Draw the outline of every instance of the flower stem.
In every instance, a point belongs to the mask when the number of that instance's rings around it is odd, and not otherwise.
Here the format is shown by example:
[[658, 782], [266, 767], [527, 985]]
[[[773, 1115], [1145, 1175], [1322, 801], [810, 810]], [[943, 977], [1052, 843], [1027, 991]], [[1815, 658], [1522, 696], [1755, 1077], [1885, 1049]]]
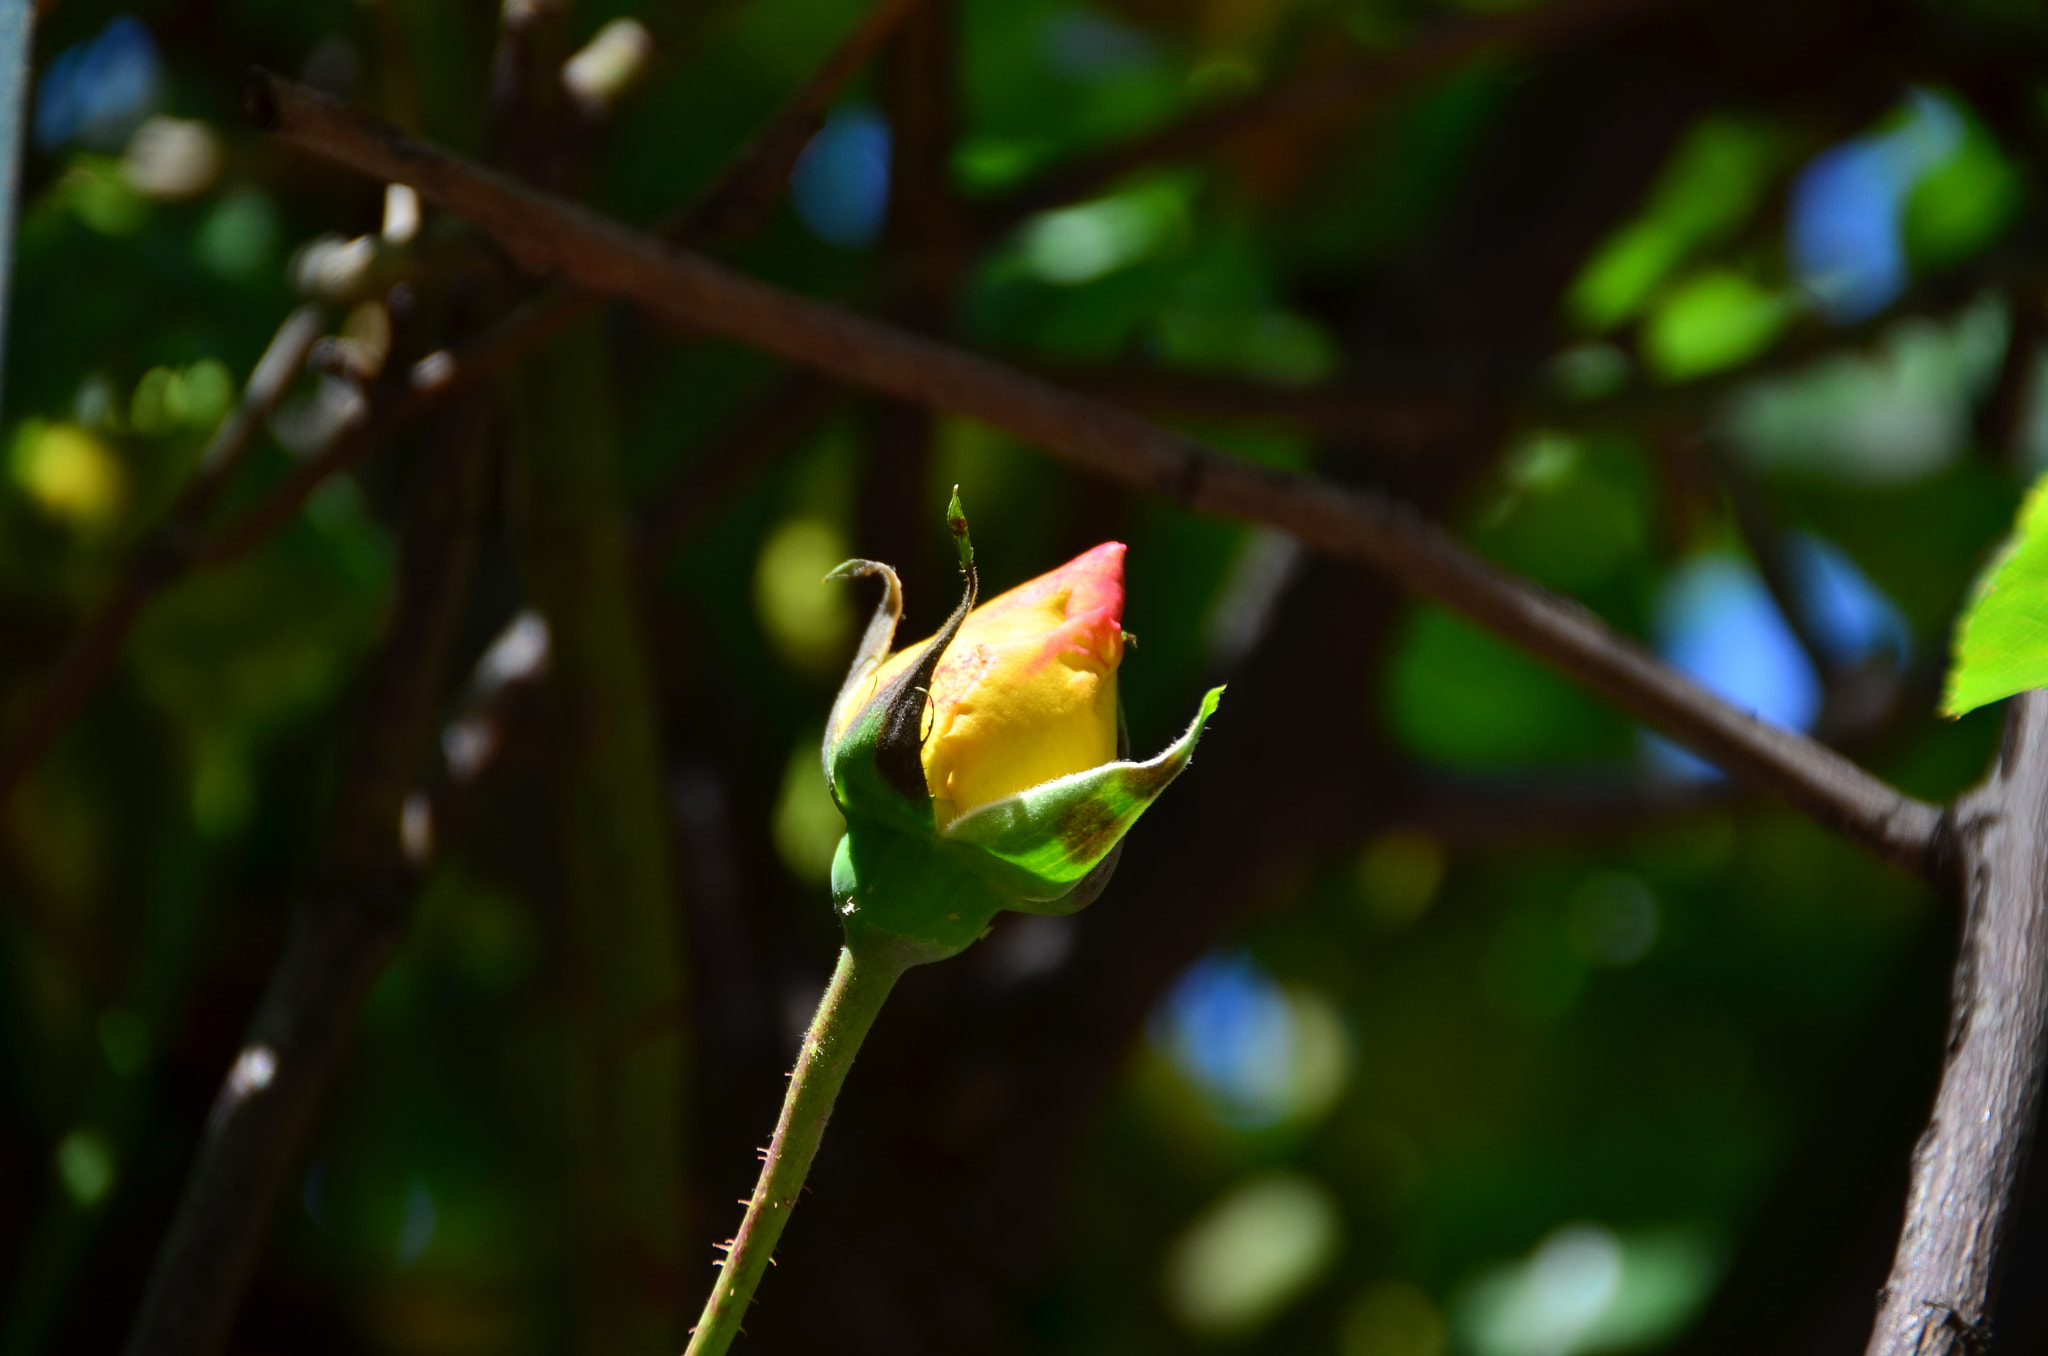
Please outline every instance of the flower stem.
[[856, 1054], [904, 967], [879, 958], [857, 958], [851, 949], [842, 949], [834, 975], [808, 1030], [758, 1182], [688, 1346], [686, 1356], [721, 1356], [732, 1343], [806, 1178], [831, 1111]]

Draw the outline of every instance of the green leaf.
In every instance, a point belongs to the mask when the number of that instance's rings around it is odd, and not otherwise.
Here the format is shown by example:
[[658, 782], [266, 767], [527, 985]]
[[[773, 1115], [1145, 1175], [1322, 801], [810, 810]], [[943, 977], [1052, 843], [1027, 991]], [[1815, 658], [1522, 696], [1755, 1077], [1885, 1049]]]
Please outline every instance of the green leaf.
[[1769, 125], [1753, 120], [1709, 117], [1695, 127], [1665, 169], [1643, 215], [1619, 230], [1591, 257], [1565, 299], [1573, 319], [1588, 332], [1604, 332], [1640, 313], [1675, 269], [1707, 245], [1728, 236], [1750, 218], [1770, 178], [1785, 157], [1787, 140]]
[[1790, 296], [1768, 290], [1736, 271], [1720, 268], [1708, 270], [1677, 286], [1658, 303], [1645, 324], [1641, 342], [1649, 365], [1665, 381], [1683, 381], [1739, 364], [1766, 349], [1794, 314], [1795, 306]]
[[1962, 146], [1949, 159], [1922, 178], [1906, 199], [1901, 227], [1915, 271], [1940, 269], [1964, 261], [1991, 245], [2015, 220], [2026, 196], [2025, 177], [2003, 153], [1997, 142], [1975, 119], [1970, 119]]
[[1981, 576], [1970, 603], [1957, 626], [1953, 660], [1945, 686], [1941, 710], [1951, 718], [2024, 690], [2048, 685], [2048, 478], [2037, 482], [2022, 505], [2013, 536]]
[[1177, 743], [1147, 763], [1118, 761], [1049, 782], [962, 815], [944, 833], [950, 841], [972, 846], [1053, 886], [1069, 886], [1084, 879], [1114, 848], [1142, 814], [1187, 765], [1208, 718], [1217, 710], [1223, 688], [1208, 691], [1195, 718]]

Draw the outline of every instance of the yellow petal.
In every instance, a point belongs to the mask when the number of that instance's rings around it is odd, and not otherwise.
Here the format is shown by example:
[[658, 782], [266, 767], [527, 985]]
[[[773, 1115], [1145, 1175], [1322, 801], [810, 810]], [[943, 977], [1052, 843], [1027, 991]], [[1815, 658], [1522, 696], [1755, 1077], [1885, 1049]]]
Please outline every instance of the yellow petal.
[[[1122, 544], [1107, 542], [1063, 566], [983, 604], [970, 614], [933, 675], [922, 761], [939, 826], [975, 808], [1051, 780], [1113, 761], [1117, 752], [1116, 669], [1122, 657]], [[897, 653], [875, 674], [861, 700], [849, 704], [848, 720], [923, 654], [927, 640]]]

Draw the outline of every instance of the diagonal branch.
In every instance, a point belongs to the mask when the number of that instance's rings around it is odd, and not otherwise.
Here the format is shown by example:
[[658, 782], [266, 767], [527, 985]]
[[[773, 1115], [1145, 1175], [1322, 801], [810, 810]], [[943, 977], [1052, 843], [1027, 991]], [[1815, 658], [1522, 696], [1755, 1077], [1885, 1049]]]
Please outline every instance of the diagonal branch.
[[243, 104], [254, 122], [290, 143], [372, 176], [410, 184], [430, 200], [477, 223], [532, 272], [561, 275], [590, 290], [624, 298], [678, 322], [723, 333], [853, 383], [1000, 427], [1087, 469], [1206, 512], [1271, 524], [1328, 553], [1377, 565], [1420, 594], [1436, 599], [1528, 650], [1742, 778], [1777, 794], [1902, 868], [1924, 871], [1938, 810], [1902, 794], [1828, 748], [1738, 710], [1663, 664], [1584, 609], [1490, 564], [1416, 510], [1387, 496], [1244, 463], [1142, 420], [956, 348], [781, 291], [693, 254], [674, 250], [577, 205], [536, 192], [407, 135], [327, 96], [258, 69], [251, 73]]
[[1668, 0], [1550, 0], [1497, 17], [1454, 21], [1394, 55], [1361, 57], [1327, 69], [1277, 81], [1264, 91], [1221, 105], [1204, 107], [1138, 138], [1053, 168], [981, 210], [977, 224], [984, 238], [999, 235], [1031, 214], [1100, 193], [1123, 176], [1143, 167], [1206, 152], [1223, 140], [1278, 124], [1338, 119], [1395, 99], [1449, 69], [1496, 52], [1565, 43]]
[[[584, 293], [558, 292], [529, 301], [456, 353], [441, 352], [404, 382], [373, 393], [369, 415], [311, 458], [238, 519], [202, 545], [192, 540], [271, 409], [302, 366], [318, 331], [315, 311], [303, 307], [288, 317], [252, 376], [242, 404], [227, 417], [204, 454], [199, 475], [69, 649], [15, 738], [0, 748], [0, 804], [7, 799], [109, 672], [139, 616], [162, 591], [191, 568], [223, 565], [247, 555], [290, 522], [313, 492], [334, 475], [352, 468], [454, 394], [499, 376], [586, 317], [602, 303]], [[701, 244], [729, 241], [754, 229], [785, 186], [796, 158], [820, 125], [831, 100], [880, 44], [925, 0], [880, 0], [727, 168], [663, 227], [669, 238]]]

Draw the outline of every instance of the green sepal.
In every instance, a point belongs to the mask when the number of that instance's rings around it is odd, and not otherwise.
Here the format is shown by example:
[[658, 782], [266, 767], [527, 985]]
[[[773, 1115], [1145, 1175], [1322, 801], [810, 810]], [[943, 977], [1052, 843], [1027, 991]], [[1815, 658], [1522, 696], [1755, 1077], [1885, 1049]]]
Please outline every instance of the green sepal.
[[851, 821], [836, 851], [832, 873], [833, 901], [848, 943], [859, 954], [886, 955], [903, 964], [919, 964], [946, 958], [963, 951], [986, 932], [998, 911], [1015, 905], [1008, 895], [974, 868], [976, 864], [927, 831], [923, 835], [892, 832], [871, 822]]
[[828, 785], [836, 804], [851, 825], [867, 820], [894, 831], [930, 835], [936, 832], [933, 800], [920, 784], [918, 797], [908, 797], [886, 780], [875, 751], [888, 732], [890, 712], [888, 704], [877, 698], [860, 711], [845, 734], [831, 744], [826, 759]]
[[956, 488], [947, 513], [965, 577], [962, 600], [914, 665], [863, 700], [863, 691], [887, 660], [902, 612], [900, 581], [888, 566], [865, 560], [847, 561], [827, 578], [881, 576], [886, 586], [831, 713], [821, 750], [828, 786], [849, 827], [836, 851], [832, 872], [833, 904], [853, 953], [908, 966], [956, 955], [985, 934], [996, 913], [1005, 909], [1052, 914], [1072, 913], [1090, 903], [1105, 889], [1120, 856], [1123, 836], [1187, 764], [1223, 689], [1209, 691], [1184, 736], [1159, 756], [1144, 763], [1128, 761], [1128, 742], [1118, 710], [1118, 761], [1037, 786], [962, 816], [940, 831], [922, 769], [923, 722], [932, 674], [979, 597], [973, 550]]
[[[873, 769], [880, 783], [893, 790], [906, 803], [924, 802], [926, 816], [931, 815], [921, 756], [933, 674], [978, 601], [979, 585], [968, 524], [956, 485], [948, 509], [948, 524], [960, 556], [963, 584], [961, 600], [912, 665], [868, 700], [843, 736], [838, 733], [863, 685], [885, 664], [901, 614], [901, 580], [889, 566], [861, 559], [846, 561], [829, 573], [826, 580], [878, 574], [885, 579], [886, 589], [833, 706], [822, 748], [827, 780], [845, 810], [838, 783], [849, 767], [848, 751], [857, 751], [862, 765]], [[860, 795], [865, 795], [867, 779], [856, 777]]]
[[834, 750], [840, 739], [839, 730], [864, 684], [883, 666], [889, 656], [902, 614], [902, 592], [900, 578], [892, 567], [879, 562], [856, 558], [844, 562], [825, 575], [825, 581], [875, 576], [884, 579], [884, 592], [864, 633], [846, 678], [836, 697], [827, 722], [822, 752], [825, 773], [829, 784], [835, 775]]
[[1050, 781], [962, 815], [942, 831], [946, 842], [978, 851], [1015, 874], [1016, 883], [1024, 886], [1023, 901], [1011, 906], [1029, 909], [1035, 904], [1057, 905], [1105, 861], [1145, 810], [1186, 767], [1204, 727], [1217, 708], [1223, 688], [1210, 689], [1185, 734], [1159, 756], [1144, 762], [1119, 761]]

